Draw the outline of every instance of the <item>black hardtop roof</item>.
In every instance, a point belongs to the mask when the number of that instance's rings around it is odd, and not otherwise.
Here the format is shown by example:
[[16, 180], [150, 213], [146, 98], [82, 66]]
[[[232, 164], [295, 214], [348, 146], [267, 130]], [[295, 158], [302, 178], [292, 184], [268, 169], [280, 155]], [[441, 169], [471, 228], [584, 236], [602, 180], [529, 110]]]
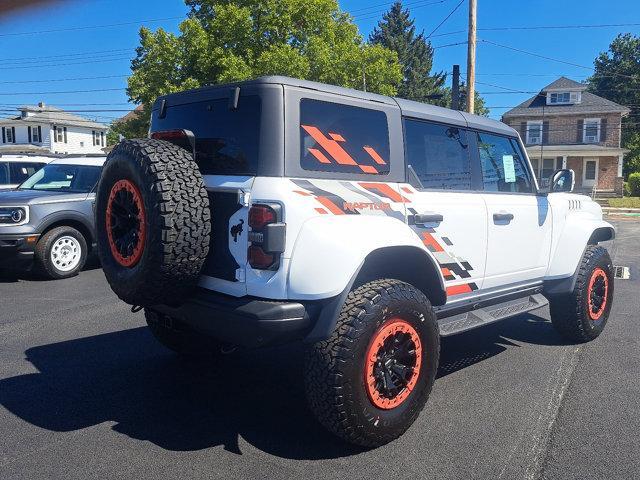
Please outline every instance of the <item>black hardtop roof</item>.
[[159, 109], [161, 100], [166, 99], [170, 105], [173, 99], [179, 103], [195, 93], [201, 93], [223, 89], [229, 89], [234, 87], [255, 86], [271, 84], [302, 88], [322, 92], [399, 107], [404, 115], [417, 118], [458, 125], [462, 127], [466, 126], [477, 129], [515, 136], [518, 132], [502, 122], [485, 117], [477, 115], [419, 102], [393, 97], [317, 82], [282, 76], [263, 76], [251, 80], [206, 86], [195, 89], [174, 93], [159, 97], [154, 104], [153, 109]]

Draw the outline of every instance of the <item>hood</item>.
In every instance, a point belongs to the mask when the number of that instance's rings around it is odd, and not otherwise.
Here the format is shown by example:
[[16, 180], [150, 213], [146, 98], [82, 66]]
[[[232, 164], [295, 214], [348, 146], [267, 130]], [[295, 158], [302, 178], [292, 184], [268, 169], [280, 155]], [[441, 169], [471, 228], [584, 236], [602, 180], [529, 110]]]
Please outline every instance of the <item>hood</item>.
[[73, 200], [83, 200], [87, 198], [87, 193], [72, 193], [49, 191], [23, 190], [17, 190], [6, 190], [0, 191], [0, 206], [5, 205], [17, 206], [26, 205], [36, 205], [40, 203], [61, 202]]

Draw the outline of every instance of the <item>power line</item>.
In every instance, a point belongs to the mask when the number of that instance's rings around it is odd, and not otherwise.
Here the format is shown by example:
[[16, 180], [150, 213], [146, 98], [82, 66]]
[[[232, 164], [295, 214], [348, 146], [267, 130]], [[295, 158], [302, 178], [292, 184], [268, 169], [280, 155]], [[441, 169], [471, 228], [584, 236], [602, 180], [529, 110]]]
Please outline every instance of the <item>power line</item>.
[[[550, 25], [528, 26], [514, 26], [478, 28], [477, 31], [503, 31], [510, 30], [508, 31], [529, 30], [550, 30], [580, 29], [603, 28], [625, 27], [636, 26], [640, 26], [640, 23], [620, 23], [618, 24], [602, 24], [580, 25]], [[462, 33], [466, 33], [466, 30], [459, 30], [457, 31], [447, 32], [434, 35], [434, 37], [446, 36], [458, 34]]]
[[123, 91], [127, 88], [111, 88], [109, 89], [96, 89], [82, 90], [60, 91], [38, 92], [0, 92], [0, 95], [4, 96], [25, 95], [41, 95], [64, 94], [87, 93], [103, 92], [112, 91]]
[[464, 2], [466, 0], [461, 0], [445, 18], [435, 27], [429, 35], [427, 35], [426, 39], [428, 39], [446, 22], [457, 10]]
[[13, 63], [20, 61], [29, 60], [37, 60], [44, 59], [46, 60], [54, 58], [60, 58], [74, 56], [87, 56], [91, 57], [100, 54], [104, 54], [120, 52], [133, 51], [136, 49], [134, 48], [127, 48], [123, 49], [116, 49], [99, 51], [70, 53], [66, 54], [29, 57], [21, 57], [5, 58], [2, 60]]
[[125, 74], [123, 75], [113, 75], [105, 76], [85, 77], [66, 78], [58, 79], [50, 79], [28, 80], [0, 81], [0, 84], [12, 84], [35, 83], [39, 83], [62, 82], [72, 81], [91, 80], [103, 79], [120, 78], [125, 78], [130, 76], [130, 74]]
[[28, 68], [32, 66], [47, 66], [52, 62], [74, 62], [84, 60], [112, 60], [119, 59], [120, 57], [131, 58], [131, 54], [117, 53], [110, 54], [86, 56], [82, 57], [78, 56], [71, 58], [59, 58], [46, 61], [40, 60], [27, 60], [21, 61], [3, 62], [3, 66], [6, 66], [7, 68], [24, 67]]
[[0, 67], [0, 70], [12, 70], [19, 69], [38, 68], [55, 67], [59, 66], [78, 65], [88, 64], [103, 63], [126, 60], [131, 60], [131, 56], [124, 56], [120, 58], [105, 59], [103, 60], [93, 60], [78, 62], [74, 62], [51, 64], [42, 64], [22, 66], [18, 66]]
[[[377, 11], [381, 13], [387, 12], [392, 5], [390, 2], [383, 3], [372, 5], [351, 10], [346, 13], [351, 13], [353, 18], [371, 15], [374, 11], [366, 11], [371, 10], [378, 9]], [[431, 0], [417, 0], [409, 2], [403, 3], [403, 8], [413, 7], [417, 4], [424, 4], [419, 6], [423, 6], [441, 4], [447, 2], [451, 0], [441, 0], [435, 1]], [[355, 12], [362, 12], [355, 15], [352, 14]], [[383, 11], [379, 9], [384, 8]], [[426, 1], [429, 3], [423, 3]]]
[[[386, 10], [378, 13], [372, 14], [371, 15], [368, 11], [366, 15], [367, 16], [360, 16], [354, 17], [354, 20], [362, 21], [364, 20], [368, 20], [380, 17], [380, 15], [386, 12]], [[412, 7], [413, 9], [414, 10], [428, 6], [433, 5], [440, 3], [445, 3], [443, 2], [435, 2], [431, 3], [427, 3], [420, 5], [416, 5]]]
[[88, 30], [133, 25], [139, 25], [143, 23], [152, 23], [186, 18], [183, 15], [178, 17], [168, 17], [162, 18], [141, 20], [135, 21], [118, 23], [97, 25], [83, 26], [46, 30], [21, 32], [5, 33], [0, 34], [0, 37], [31, 35], [54, 33], [72, 31]]

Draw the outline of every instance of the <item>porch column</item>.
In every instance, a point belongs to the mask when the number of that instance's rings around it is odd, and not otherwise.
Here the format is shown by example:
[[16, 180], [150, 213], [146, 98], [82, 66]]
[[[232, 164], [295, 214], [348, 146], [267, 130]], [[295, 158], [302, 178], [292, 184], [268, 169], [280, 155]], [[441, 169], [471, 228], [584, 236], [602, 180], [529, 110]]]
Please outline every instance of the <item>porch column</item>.
[[622, 177], [623, 175], [623, 154], [620, 154], [618, 157], [618, 168], [617, 175], [618, 177]]
[[567, 168], [567, 156], [562, 156], [562, 168], [565, 169]]

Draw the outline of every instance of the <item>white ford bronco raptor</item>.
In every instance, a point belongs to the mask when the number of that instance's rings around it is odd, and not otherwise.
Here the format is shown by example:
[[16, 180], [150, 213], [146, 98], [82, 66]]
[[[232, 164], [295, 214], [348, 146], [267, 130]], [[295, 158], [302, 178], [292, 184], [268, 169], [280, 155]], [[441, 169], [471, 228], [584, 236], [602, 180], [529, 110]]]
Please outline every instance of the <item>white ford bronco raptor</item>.
[[151, 332], [166, 346], [184, 355], [209, 355], [233, 346], [255, 347], [288, 341], [305, 342], [305, 384], [310, 408], [327, 429], [349, 442], [371, 448], [398, 438], [414, 422], [427, 400], [438, 369], [440, 339], [550, 304], [552, 324], [570, 342], [585, 342], [598, 337], [605, 325], [613, 302], [613, 269], [608, 252], [598, 243], [614, 238], [614, 228], [602, 219], [601, 208], [588, 197], [573, 194], [574, 172], [557, 170], [548, 191], [541, 191], [517, 132], [499, 121], [420, 103], [285, 77], [265, 77], [253, 81], [196, 89], [159, 98], [153, 106], [150, 138], [119, 142], [107, 159], [97, 191], [96, 224], [100, 258], [111, 287], [123, 301], [143, 308]]

